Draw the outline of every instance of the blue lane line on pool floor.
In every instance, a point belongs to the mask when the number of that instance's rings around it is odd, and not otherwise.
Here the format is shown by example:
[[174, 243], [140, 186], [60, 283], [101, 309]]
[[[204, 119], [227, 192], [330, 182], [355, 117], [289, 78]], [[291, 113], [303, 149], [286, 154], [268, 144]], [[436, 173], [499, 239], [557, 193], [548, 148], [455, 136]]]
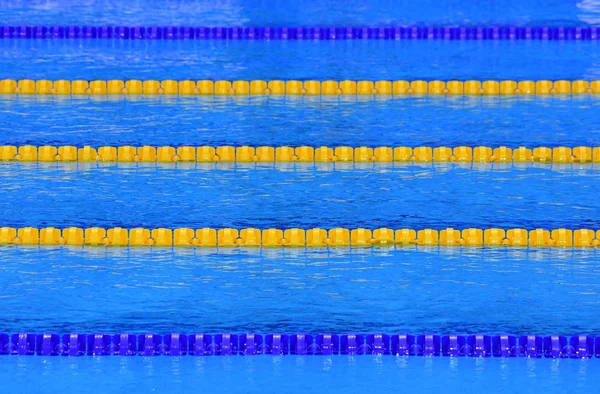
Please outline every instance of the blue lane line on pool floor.
[[600, 40], [600, 27], [517, 27], [513, 26], [467, 27], [280, 27], [199, 27], [175, 26], [159, 27], [127, 26], [0, 26], [0, 38], [10, 39], [14, 38], [33, 39], [70, 39], [83, 38], [87, 39], [164, 40], [194, 39], [239, 40], [352, 40], [356, 39], [393, 40]]
[[50, 333], [38, 334], [22, 333], [12, 335], [0, 334], [0, 354], [55, 356], [104, 356], [111, 355], [132, 356], [136, 355], [147, 356], [167, 355], [171, 356], [248, 355], [268, 354], [273, 355], [363, 355], [432, 356], [506, 357], [555, 358], [585, 358], [600, 357], [600, 337], [584, 336], [572, 336], [569, 341], [566, 336], [548, 336], [476, 335], [463, 336], [457, 335], [440, 335], [376, 334], [363, 335], [357, 334], [292, 334], [269, 334], [264, 336], [259, 334], [196, 334], [190, 335], [175, 333], [165, 335], [153, 334], [89, 334], [73, 333], [60, 335]]

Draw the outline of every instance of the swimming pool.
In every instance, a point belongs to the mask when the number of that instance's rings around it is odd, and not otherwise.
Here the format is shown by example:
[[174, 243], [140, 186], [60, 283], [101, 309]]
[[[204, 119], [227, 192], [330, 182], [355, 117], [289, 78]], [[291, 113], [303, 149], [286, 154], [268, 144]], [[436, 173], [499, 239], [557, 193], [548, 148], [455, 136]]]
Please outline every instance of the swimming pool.
[[[408, 390], [419, 392], [486, 390], [495, 392], [583, 390], [597, 385], [599, 279], [598, 252], [600, 169], [598, 91], [598, 38], [546, 38], [492, 39], [466, 35], [459, 39], [242, 39], [7, 38], [0, 28], [0, 89], [8, 89], [0, 99], [0, 242], [1, 332], [17, 336], [0, 336], [0, 362], [6, 392], [109, 391], [345, 392]], [[532, 26], [590, 29], [600, 22], [596, 1], [511, 1], [500, 4], [456, 4], [452, 1], [346, 2], [181, 1], [116, 3], [104, 0], [85, 2], [0, 2], [2, 24], [14, 26], [185, 26], [286, 28], [305, 26], [324, 28], [414, 26], [418, 28]], [[75, 94], [75, 80], [155, 81], [204, 81], [298, 80], [298, 86], [331, 79], [336, 89], [312, 96], [286, 88], [285, 94], [240, 94], [227, 89], [206, 95], [133, 92]], [[211, 349], [221, 349], [228, 334], [256, 336], [232, 339], [233, 348], [256, 344], [262, 355], [210, 356], [168, 356], [171, 334], [188, 334], [179, 346], [210, 337]], [[13, 91], [5, 80], [67, 80], [74, 94]], [[533, 81], [533, 96], [513, 89], [505, 96], [489, 87], [468, 90], [466, 81]], [[481, 358], [474, 349], [496, 352], [481, 334], [532, 338], [527, 348], [512, 345], [503, 353]], [[364, 88], [356, 94], [342, 90], [343, 80], [413, 83], [417, 92]], [[241, 154], [258, 147], [285, 147], [296, 158], [267, 154], [265, 160]], [[334, 355], [312, 355], [317, 334], [331, 334]], [[447, 356], [444, 340], [484, 341], [461, 347], [468, 357]], [[382, 146], [391, 152], [399, 146], [415, 155], [387, 160], [368, 150]], [[299, 158], [302, 147], [330, 150], [337, 159]], [[364, 354], [348, 345], [353, 341], [370, 343], [369, 354], [389, 347], [400, 355]], [[303, 229], [296, 248], [286, 244], [277, 230]], [[258, 241], [243, 233], [223, 242], [215, 229], [250, 229]], [[380, 244], [371, 229], [407, 229]], [[122, 227], [127, 241], [119, 248], [104, 231]], [[192, 146], [192, 159], [173, 153], [154, 158], [156, 146], [170, 152]], [[285, 335], [283, 356], [275, 354], [268, 335]], [[530, 246], [520, 247], [508, 229], [523, 229]], [[435, 242], [427, 243], [409, 230], [435, 231]], [[485, 153], [499, 147], [513, 149], [507, 160]], [[18, 229], [38, 230], [39, 239], [27, 243]], [[416, 147], [436, 148], [431, 158], [421, 160]], [[545, 148], [519, 160], [518, 148]], [[136, 358], [119, 355], [124, 345], [136, 347]], [[113, 156], [97, 153], [105, 146], [122, 148]], [[346, 230], [361, 229], [361, 245]], [[567, 94], [553, 94], [552, 87], [569, 86]], [[365, 336], [383, 333], [381, 346]], [[482, 231], [496, 228], [494, 244]], [[37, 152], [34, 158], [21, 154], [21, 147]], [[177, 244], [177, 236], [190, 233], [186, 242]], [[588, 156], [568, 150], [583, 146]], [[318, 242], [310, 237], [330, 229]], [[574, 89], [579, 79], [590, 89]], [[56, 146], [72, 153], [57, 156]]]

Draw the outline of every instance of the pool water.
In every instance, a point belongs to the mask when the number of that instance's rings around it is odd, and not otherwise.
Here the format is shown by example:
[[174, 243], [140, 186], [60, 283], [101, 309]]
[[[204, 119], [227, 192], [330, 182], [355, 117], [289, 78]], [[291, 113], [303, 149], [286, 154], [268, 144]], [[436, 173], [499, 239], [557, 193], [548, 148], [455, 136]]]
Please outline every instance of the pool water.
[[459, 24], [476, 25], [499, 24], [532, 25], [578, 25], [597, 24], [600, 15], [595, 0], [511, 0], [500, 2], [495, 1], [483, 4], [479, 2], [457, 2], [453, 0], [399, 0], [377, 0], [367, 3], [357, 0], [294, 0], [290, 1], [242, 0], [230, 0], [223, 2], [209, 2], [202, 0], [169, 0], [164, 2], [135, 0], [124, 3], [107, 0], [66, 1], [52, 0], [3, 0], [0, 15], [5, 24], [22, 24], [26, 21], [41, 25], [164, 25], [198, 25], [200, 20], [204, 26], [301, 26], [305, 25], [326, 26], [362, 26], [395, 24], [404, 25], [426, 24], [433, 25], [454, 25]]
[[[18, 392], [33, 386], [47, 392], [97, 392], [100, 386], [104, 392], [121, 392], [125, 390], [136, 392], [187, 392], [194, 391], [213, 392], [223, 389], [230, 393], [269, 392], [333, 392], [348, 393], [381, 392], [399, 390], [421, 393], [478, 390], [494, 393], [521, 393], [534, 387], [545, 392], [554, 392], [563, 388], [575, 392], [588, 390], [598, 384], [599, 363], [595, 360], [510, 359], [434, 358], [354, 357], [311, 357], [289, 356], [285, 357], [243, 357], [209, 358], [185, 357], [181, 358], [155, 357], [134, 359], [125, 357], [94, 358], [90, 357], [76, 359], [64, 357], [44, 359], [37, 357], [0, 358], [2, 370], [11, 377], [4, 386], [7, 391]], [[35, 383], [30, 382], [35, 375]]]
[[132, 228], [189, 227], [280, 228], [389, 228], [485, 228], [599, 228], [597, 196], [600, 189], [600, 169], [599, 165], [495, 164], [435, 164], [409, 165], [405, 163], [387, 164], [340, 163], [332, 164], [283, 163], [262, 165], [251, 163], [192, 163], [164, 164], [68, 163], [64, 164], [36, 163], [2, 163], [0, 167], [0, 181], [4, 186], [3, 198], [0, 203], [5, 225], [15, 227], [117, 227]]
[[573, 97], [483, 97], [438, 98], [434, 97], [385, 98], [363, 97], [317, 98], [309, 97], [193, 98], [89, 98], [37, 97], [15, 96], [0, 100], [0, 143], [14, 145], [67, 145], [100, 147], [104, 145], [163, 146], [203, 145], [298, 146], [410, 146], [500, 146], [517, 147], [596, 146], [600, 132], [600, 101], [593, 96]]
[[3, 289], [3, 329], [11, 333], [44, 330], [55, 332], [165, 333], [178, 332], [294, 333], [351, 332], [421, 333], [460, 334], [600, 335], [595, 317], [600, 301], [600, 266], [596, 250], [401, 247], [368, 249], [333, 248], [329, 250], [279, 249], [208, 249], [56, 247], [2, 247], [1, 251], [0, 284]]
[[[451, 79], [466, 80], [507, 79], [518, 80], [599, 79], [600, 41], [496, 41], [492, 40], [464, 41], [423, 40], [413, 41], [378, 40], [322, 41], [224, 41], [204, 40], [182, 41], [56, 40], [8, 40], [0, 39], [0, 48], [3, 52], [0, 64], [1, 75], [17, 79], [136, 79], [215, 79], [251, 79], [382, 80]], [[30, 53], [37, 54], [32, 60]]]
[[[255, 333], [376, 333], [600, 336], [600, 257], [596, 249], [474, 247], [276, 248], [141, 248], [1, 245], [0, 250], [0, 332], [5, 333]], [[554, 164], [260, 163], [4, 163], [0, 163], [0, 227], [31, 227], [260, 228], [457, 228], [600, 229], [600, 166], [596, 164]], [[598, 146], [600, 116], [598, 95], [527, 97], [342, 96], [338, 97], [89, 97], [8, 95], [0, 97], [0, 145], [151, 146], [387, 146], [592, 147]], [[0, 39], [0, 79], [94, 79], [395, 80], [600, 80], [599, 41], [399, 40], [283, 41], [217, 40], [165, 41]], [[578, 392], [598, 386], [600, 362], [594, 359], [357, 356], [103, 357], [0, 356], [3, 392], [274, 392], [458, 392], [481, 390], [492, 392]], [[0, 1], [0, 17], [5, 25], [246, 26], [599, 26], [600, 4], [597, 0], [513, 0], [501, 2], [411, 1], [184, 1]]]

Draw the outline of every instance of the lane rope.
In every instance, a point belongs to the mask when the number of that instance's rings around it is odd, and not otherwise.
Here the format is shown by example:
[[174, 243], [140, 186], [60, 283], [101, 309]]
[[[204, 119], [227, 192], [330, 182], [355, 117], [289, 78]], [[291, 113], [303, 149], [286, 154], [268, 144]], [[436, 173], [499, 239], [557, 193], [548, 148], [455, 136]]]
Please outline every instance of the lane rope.
[[583, 27], [548, 26], [530, 27], [504, 26], [491, 26], [469, 27], [465, 26], [447, 27], [315, 27], [207, 27], [172, 26], [162, 27], [146, 26], [0, 26], [0, 39], [91, 39], [142, 40], [323, 40], [472, 40], [567, 40], [583, 41], [600, 39], [600, 27], [595, 26]]
[[1, 145], [0, 150], [0, 161], [15, 162], [85, 162], [158, 163], [192, 162], [205, 163], [284, 163], [288, 162], [309, 163], [391, 163], [395, 162], [410, 163], [506, 163], [577, 164], [600, 163], [600, 147], [579, 146], [574, 148], [566, 147], [537, 147], [533, 148], [521, 147], [513, 149], [503, 146], [494, 148], [486, 146], [430, 147], [431, 146], [409, 147], [402, 146], [358, 147], [341, 146], [335, 147], [320, 146], [315, 147], [309, 146], [292, 147], [288, 146], [261, 146], [257, 147], [247, 146], [182, 146], [178, 147], [168, 146], [155, 147], [151, 146], [104, 146], [96, 148], [89, 146], [80, 147], [72, 146]]
[[86, 228], [70, 227], [62, 229], [51, 227], [40, 228], [28, 227], [22, 228], [0, 227], [0, 245], [27, 245], [56, 246], [60, 245], [100, 247], [185, 247], [232, 248], [236, 247], [267, 248], [326, 248], [345, 247], [360, 248], [402, 246], [447, 247], [476, 247], [591, 248], [600, 246], [600, 230], [559, 228], [555, 230], [514, 228], [510, 229], [492, 228], [475, 228], [459, 229], [447, 228], [442, 230], [428, 229], [417, 230], [406, 228], [401, 229], [379, 228], [374, 230], [362, 228], [334, 228], [327, 230], [323, 228], [301, 229], [297, 228], [283, 229], [270, 228], [268, 229], [246, 228], [240, 230], [233, 228], [203, 228], [199, 229], [185, 228], [170, 229], [166, 228], [136, 228], [128, 229], [117, 227], [108, 229], [96, 227]]
[[405, 96], [409, 95], [488, 96], [500, 96], [563, 95], [600, 94], [600, 80], [555, 80], [522, 81], [508, 80], [470, 80], [464, 81], [386, 80], [371, 81], [367, 80], [356, 81], [352, 80], [305, 80], [250, 80], [180, 80], [99, 80], [55, 80], [5, 79], [0, 81], [0, 94], [40, 95], [111, 96], [141, 95], [148, 96], [164, 95], [175, 96], [262, 96], [266, 95], [283, 96]]
[[138, 335], [130, 334], [87, 334], [75, 333], [61, 334], [46, 333], [40, 334], [21, 333], [9, 335], [0, 333], [0, 354], [29, 356], [33, 355], [48, 356], [107, 356], [111, 355], [126, 356], [181, 356], [188, 355], [192, 356], [275, 355], [385, 355], [408, 356], [485, 357], [574, 358], [578, 359], [600, 357], [600, 337], [580, 335], [569, 337], [559, 335], [543, 336], [527, 335], [523, 336], [503, 335], [417, 335], [399, 334], [391, 335], [380, 333], [364, 335], [358, 334], [271, 334], [265, 335], [249, 333], [245, 334], [190, 334], [172, 333], [164, 335], [150, 333]]

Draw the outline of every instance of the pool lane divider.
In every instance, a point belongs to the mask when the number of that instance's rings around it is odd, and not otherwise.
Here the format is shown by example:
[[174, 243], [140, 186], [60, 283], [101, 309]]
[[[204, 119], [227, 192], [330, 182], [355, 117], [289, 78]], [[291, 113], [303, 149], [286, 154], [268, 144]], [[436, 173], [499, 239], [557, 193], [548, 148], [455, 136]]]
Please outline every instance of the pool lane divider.
[[506, 40], [583, 41], [600, 39], [600, 26], [580, 26], [576, 27], [558, 26], [465, 26], [443, 27], [393, 26], [359, 27], [340, 26], [336, 27], [237, 27], [145, 26], [6, 26], [0, 26], [0, 39], [104, 39], [127, 40], [300, 40], [470, 40]]
[[50, 333], [37, 334], [21, 333], [12, 335], [0, 334], [0, 354], [28, 356], [107, 356], [111, 355], [126, 356], [179, 356], [290, 355], [387, 355], [406, 356], [487, 357], [572, 358], [579, 359], [600, 357], [600, 337], [580, 335], [570, 337], [555, 335], [545, 337], [532, 335], [523, 336], [503, 335], [416, 335], [400, 334], [390, 335], [381, 333], [365, 335], [357, 334], [271, 334], [265, 335], [249, 333], [240, 335], [227, 333], [214, 335], [198, 333], [189, 335], [178, 333], [162, 335], [149, 333], [140, 335], [128, 334], [91, 334], [71, 333], [62, 335]]
[[15, 162], [86, 162], [155, 163], [193, 162], [206, 163], [283, 163], [288, 162], [311, 163], [370, 163], [390, 163], [394, 162], [415, 163], [504, 163], [577, 164], [600, 163], [600, 147], [580, 146], [572, 148], [568, 147], [537, 147], [533, 148], [521, 147], [513, 149], [503, 146], [494, 148], [486, 146], [431, 147], [427, 146], [413, 147], [402, 146], [358, 147], [340, 146], [336, 147], [318, 146], [302, 146], [298, 147], [282, 146], [237, 146], [182, 146], [178, 147], [166, 146], [157, 147], [151, 146], [104, 146], [96, 148], [89, 146], [80, 147], [70, 146], [41, 146], [25, 145], [21, 146], [3, 145], [0, 149], [0, 161]]
[[360, 248], [402, 246], [449, 247], [511, 247], [594, 248], [600, 246], [600, 230], [584, 229], [574, 230], [563, 228], [553, 230], [512, 228], [507, 230], [499, 228], [468, 228], [463, 230], [448, 228], [442, 230], [428, 229], [415, 230], [406, 228], [400, 229], [380, 228], [372, 230], [363, 228], [333, 228], [328, 230], [321, 228], [304, 229], [292, 228], [283, 230], [272, 228], [267, 229], [245, 228], [240, 230], [233, 228], [203, 228], [195, 230], [191, 228], [157, 228], [153, 229], [143, 228], [126, 229], [118, 227], [106, 229], [97, 227], [87, 228], [70, 227], [62, 229], [51, 227], [40, 228], [28, 227], [22, 228], [0, 227], [0, 245], [24, 245], [57, 246], [62, 245], [100, 247], [184, 247], [232, 248], [236, 247], [257, 248], [325, 248], [345, 247]]
[[250, 80], [180, 80], [92, 80], [24, 80], [5, 79], [0, 81], [0, 94], [43, 95], [72, 95], [113, 96], [138, 95], [153, 96], [160, 95], [183, 96], [262, 96], [266, 95], [287, 96], [389, 96], [426, 95], [513, 96], [549, 95], [558, 94], [563, 95], [600, 94], [600, 80], [555, 80], [522, 81], [508, 80], [469, 80], [465, 81], [385, 80], [374, 81], [336, 80]]

